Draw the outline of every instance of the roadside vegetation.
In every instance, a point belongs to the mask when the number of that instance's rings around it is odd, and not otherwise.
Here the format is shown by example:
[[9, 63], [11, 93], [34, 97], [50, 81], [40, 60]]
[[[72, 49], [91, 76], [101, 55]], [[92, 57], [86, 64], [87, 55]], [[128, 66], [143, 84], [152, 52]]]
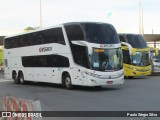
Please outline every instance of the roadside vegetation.
[[3, 66], [4, 60], [4, 49], [2, 47], [0, 50], [0, 66]]

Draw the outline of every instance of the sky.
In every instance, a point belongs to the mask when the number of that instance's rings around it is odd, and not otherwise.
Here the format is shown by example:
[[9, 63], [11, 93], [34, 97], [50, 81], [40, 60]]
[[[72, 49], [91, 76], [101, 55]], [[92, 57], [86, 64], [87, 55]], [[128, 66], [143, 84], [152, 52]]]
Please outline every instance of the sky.
[[[118, 32], [124, 32], [131, 33], [129, 32], [138, 33], [139, 29], [138, 6], [138, 0], [42, 0], [42, 15], [43, 27], [47, 27], [52, 26], [59, 24], [68, 22], [85, 21], [92, 21], [110, 23], [115, 27]], [[31, 26], [32, 27], [36, 27], [40, 26], [40, 0], [0, 0], [0, 30], [23, 30], [27, 27]], [[140, 0], [141, 4], [141, 8], [143, 8], [143, 17], [144, 29], [144, 33], [152, 33], [152, 28], [154, 33], [160, 34], [160, 0]]]

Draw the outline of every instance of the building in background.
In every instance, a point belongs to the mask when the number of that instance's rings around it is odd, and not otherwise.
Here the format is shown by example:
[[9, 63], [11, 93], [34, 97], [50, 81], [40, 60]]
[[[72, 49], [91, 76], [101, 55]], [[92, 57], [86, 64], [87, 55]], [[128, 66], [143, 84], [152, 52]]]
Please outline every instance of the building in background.
[[147, 42], [148, 46], [160, 49], [160, 34], [144, 34], [144, 36]]

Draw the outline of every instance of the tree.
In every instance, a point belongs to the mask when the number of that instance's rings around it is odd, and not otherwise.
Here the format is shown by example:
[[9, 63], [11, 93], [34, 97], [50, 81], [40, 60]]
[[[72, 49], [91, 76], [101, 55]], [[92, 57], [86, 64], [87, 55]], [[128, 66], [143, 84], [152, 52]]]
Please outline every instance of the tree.
[[40, 29], [40, 27], [38, 26], [34, 27], [28, 27], [23, 30], [27, 31]]
[[36, 29], [32, 27], [28, 27], [23, 30], [27, 31], [34, 30]]
[[0, 66], [2, 66], [4, 61], [4, 50], [3, 49], [4, 48], [0, 49]]

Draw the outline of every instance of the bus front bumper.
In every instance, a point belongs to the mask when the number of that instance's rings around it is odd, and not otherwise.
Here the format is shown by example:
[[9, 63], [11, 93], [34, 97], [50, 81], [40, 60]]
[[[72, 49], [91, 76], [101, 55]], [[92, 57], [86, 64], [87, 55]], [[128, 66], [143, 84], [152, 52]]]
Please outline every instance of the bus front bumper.
[[102, 79], [90, 78], [89, 84], [87, 85], [92, 86], [101, 86], [114, 85], [119, 85], [124, 83], [124, 76], [114, 79]]
[[91, 75], [87, 74], [87, 79], [83, 80], [84, 81], [80, 83], [80, 85], [85, 86], [100, 86], [115, 85], [119, 85], [124, 83], [124, 70], [119, 70], [121, 71], [110, 73], [106, 73], [102, 75], [103, 74], [99, 75], [101, 74], [96, 75], [98, 74], [93, 74]]
[[151, 66], [141, 67], [134, 66], [130, 65], [126, 65], [124, 66], [125, 74], [123, 75], [128, 76], [144, 76], [151, 75]]

